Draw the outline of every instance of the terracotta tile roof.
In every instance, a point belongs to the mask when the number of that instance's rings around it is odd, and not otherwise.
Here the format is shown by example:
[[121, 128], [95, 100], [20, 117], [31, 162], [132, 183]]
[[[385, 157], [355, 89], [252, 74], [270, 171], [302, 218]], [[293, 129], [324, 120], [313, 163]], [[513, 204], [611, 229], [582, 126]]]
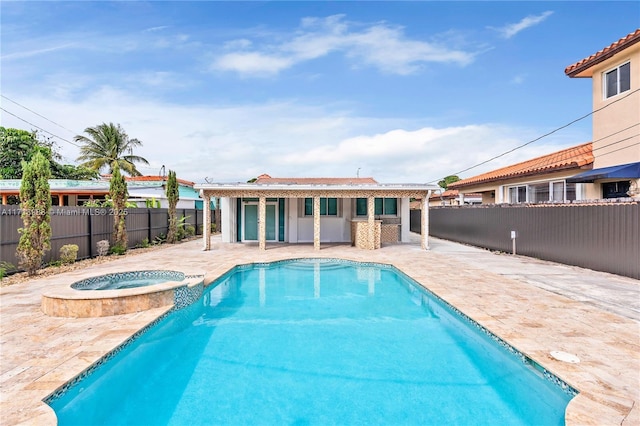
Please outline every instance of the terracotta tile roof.
[[592, 149], [592, 143], [590, 142], [549, 154], [472, 177], [449, 184], [449, 188], [459, 188], [475, 184], [483, 183], [541, 174], [570, 169], [577, 169], [592, 164], [594, 160]]
[[635, 31], [622, 38], [592, 55], [572, 65], [568, 66], [565, 70], [565, 74], [571, 77], [590, 77], [590, 74], [578, 75], [581, 73], [595, 65], [611, 57], [617, 53], [640, 41], [640, 29], [636, 29]]
[[275, 178], [265, 174], [259, 176], [255, 182], [257, 184], [287, 184], [310, 185], [347, 185], [354, 184], [358, 185], [377, 184], [378, 182], [371, 177], [355, 178], [295, 178], [297, 177], [289, 178]]
[[[459, 197], [459, 190], [455, 189], [448, 189], [441, 193], [436, 193], [431, 195], [430, 200], [450, 199], [454, 199]], [[479, 193], [465, 193], [464, 196], [465, 198], [474, 197], [480, 197], [483, 195]]]

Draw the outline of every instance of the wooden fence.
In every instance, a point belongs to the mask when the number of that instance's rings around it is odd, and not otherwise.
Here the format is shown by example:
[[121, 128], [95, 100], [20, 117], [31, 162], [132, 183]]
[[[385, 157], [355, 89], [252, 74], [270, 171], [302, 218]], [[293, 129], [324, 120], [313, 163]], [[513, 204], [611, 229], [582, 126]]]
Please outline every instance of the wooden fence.
[[[517, 254], [640, 279], [640, 203], [596, 203], [592, 204], [550, 204], [517, 206], [511, 205], [444, 207], [430, 208], [429, 221], [430, 235], [436, 237], [494, 250], [511, 253], [513, 248], [512, 231], [516, 232], [515, 245]], [[420, 210], [412, 210], [411, 215], [411, 230], [420, 233]]]
[[[50, 210], [52, 231], [51, 244], [51, 250], [45, 254], [43, 262], [47, 263], [59, 260], [59, 251], [62, 246], [68, 244], [75, 244], [79, 246], [78, 259], [88, 258], [97, 256], [97, 248], [96, 243], [101, 240], [108, 240], [113, 245], [113, 218], [110, 208], [66, 207], [54, 207]], [[144, 240], [150, 243], [162, 235], [166, 236], [168, 229], [168, 209], [164, 208], [127, 208], [126, 224], [129, 248], [142, 245]], [[18, 229], [23, 226], [19, 205], [1, 205], [0, 210], [0, 261], [17, 265], [16, 250], [20, 236]], [[177, 209], [177, 218], [185, 217], [185, 223], [194, 227], [197, 235], [201, 235], [203, 228], [203, 211], [192, 209]], [[219, 230], [219, 211], [213, 210], [211, 217], [211, 224], [217, 224]]]

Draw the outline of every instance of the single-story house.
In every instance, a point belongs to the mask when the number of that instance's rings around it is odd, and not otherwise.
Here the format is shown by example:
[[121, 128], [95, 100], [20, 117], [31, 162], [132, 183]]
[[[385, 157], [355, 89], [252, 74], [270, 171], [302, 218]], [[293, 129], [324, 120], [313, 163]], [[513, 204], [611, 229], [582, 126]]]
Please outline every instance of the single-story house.
[[482, 204], [562, 202], [585, 199], [587, 191], [584, 184], [568, 182], [568, 178], [591, 168], [594, 160], [591, 141], [589, 142], [529, 160], [501, 168], [449, 184], [447, 189], [456, 190], [464, 194], [470, 193], [481, 194]]
[[[53, 206], [81, 206], [93, 200], [104, 200], [109, 193], [109, 175], [105, 175], [98, 180], [84, 181], [80, 180], [50, 179], [49, 183]], [[154, 207], [168, 208], [168, 202], [166, 198], [165, 188], [167, 176], [140, 176], [138, 177], [125, 177], [129, 194], [129, 201], [134, 202], [140, 207], [147, 207], [147, 200], [155, 200]], [[194, 209], [203, 210], [203, 201], [200, 197], [198, 191], [193, 188], [195, 183], [178, 178], [179, 190], [179, 200], [177, 208]], [[9, 204], [9, 196], [19, 197], [21, 180], [17, 179], [0, 180], [0, 194], [3, 206]], [[212, 199], [210, 208], [215, 208], [215, 203]]]
[[[79, 206], [91, 200], [103, 200], [109, 193], [109, 183], [102, 180], [86, 180], [51, 179], [48, 181], [52, 200], [52, 206]], [[3, 205], [9, 205], [9, 197], [19, 197], [21, 183], [21, 179], [2, 179], [0, 182], [0, 193]]]
[[[425, 184], [380, 184], [372, 178], [274, 178], [265, 174], [252, 183], [216, 183], [195, 185], [204, 200], [220, 196], [222, 242], [257, 242], [261, 250], [266, 249], [266, 242], [311, 243], [319, 250], [321, 243], [350, 243], [360, 248], [375, 249], [386, 243], [408, 242], [410, 238], [410, 198], [428, 199], [437, 186]], [[428, 249], [428, 205], [423, 205], [423, 223], [422, 246]], [[204, 250], [210, 250], [208, 229], [204, 236]], [[205, 207], [205, 216], [209, 213]]]
[[[135, 202], [140, 207], [146, 207], [147, 200], [155, 200], [161, 208], [168, 208], [168, 200], [166, 196], [166, 182], [168, 178], [165, 176], [137, 176], [133, 177], [125, 177], [127, 182], [130, 202]], [[177, 206], [178, 209], [203, 209], [203, 200], [201, 199], [198, 191], [194, 189], [194, 182], [178, 178], [179, 200]], [[211, 200], [211, 208], [215, 210], [215, 200]]]

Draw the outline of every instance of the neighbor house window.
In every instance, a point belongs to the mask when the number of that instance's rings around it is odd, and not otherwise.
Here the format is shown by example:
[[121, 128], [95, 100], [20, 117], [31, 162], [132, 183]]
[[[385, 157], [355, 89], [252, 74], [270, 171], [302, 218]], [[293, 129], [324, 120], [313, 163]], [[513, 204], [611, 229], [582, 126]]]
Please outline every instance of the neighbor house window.
[[604, 89], [605, 99], [619, 94], [626, 91], [630, 90], [630, 62], [625, 63], [614, 69], [609, 71], [604, 74]]
[[509, 187], [509, 203], [513, 204], [529, 202], [530, 203], [536, 203], [552, 201], [571, 201], [576, 199], [576, 184], [563, 181], [555, 181], [553, 182], [547, 182]]
[[[380, 216], [385, 215], [393, 216], [397, 215], [397, 198], [375, 198], [374, 203], [375, 206], [374, 211], [374, 215]], [[356, 198], [356, 216], [367, 216], [367, 198]]]
[[[337, 198], [320, 198], [320, 215], [329, 216], [337, 216]], [[305, 216], [313, 216], [313, 198], [305, 198]]]
[[616, 182], [608, 182], [602, 184], [603, 198], [624, 198], [629, 197], [628, 192], [630, 188], [630, 181], [618, 181]]
[[515, 186], [508, 188], [509, 194], [509, 203], [514, 204], [527, 202], [527, 186]]
[[544, 182], [546, 183], [534, 184], [528, 185], [528, 202], [537, 203], [547, 201], [549, 201], [549, 182]]

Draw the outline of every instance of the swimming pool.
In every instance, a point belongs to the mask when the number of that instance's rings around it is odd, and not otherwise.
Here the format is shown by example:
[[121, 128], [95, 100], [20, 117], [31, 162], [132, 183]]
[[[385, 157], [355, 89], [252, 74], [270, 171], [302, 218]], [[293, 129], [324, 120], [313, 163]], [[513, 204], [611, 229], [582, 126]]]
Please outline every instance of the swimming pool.
[[564, 424], [564, 409], [575, 392], [504, 344], [464, 318], [395, 269], [381, 265], [315, 259], [239, 266], [208, 288], [200, 300], [161, 319], [86, 374], [46, 400], [56, 412], [60, 425], [87, 424], [508, 424]]

